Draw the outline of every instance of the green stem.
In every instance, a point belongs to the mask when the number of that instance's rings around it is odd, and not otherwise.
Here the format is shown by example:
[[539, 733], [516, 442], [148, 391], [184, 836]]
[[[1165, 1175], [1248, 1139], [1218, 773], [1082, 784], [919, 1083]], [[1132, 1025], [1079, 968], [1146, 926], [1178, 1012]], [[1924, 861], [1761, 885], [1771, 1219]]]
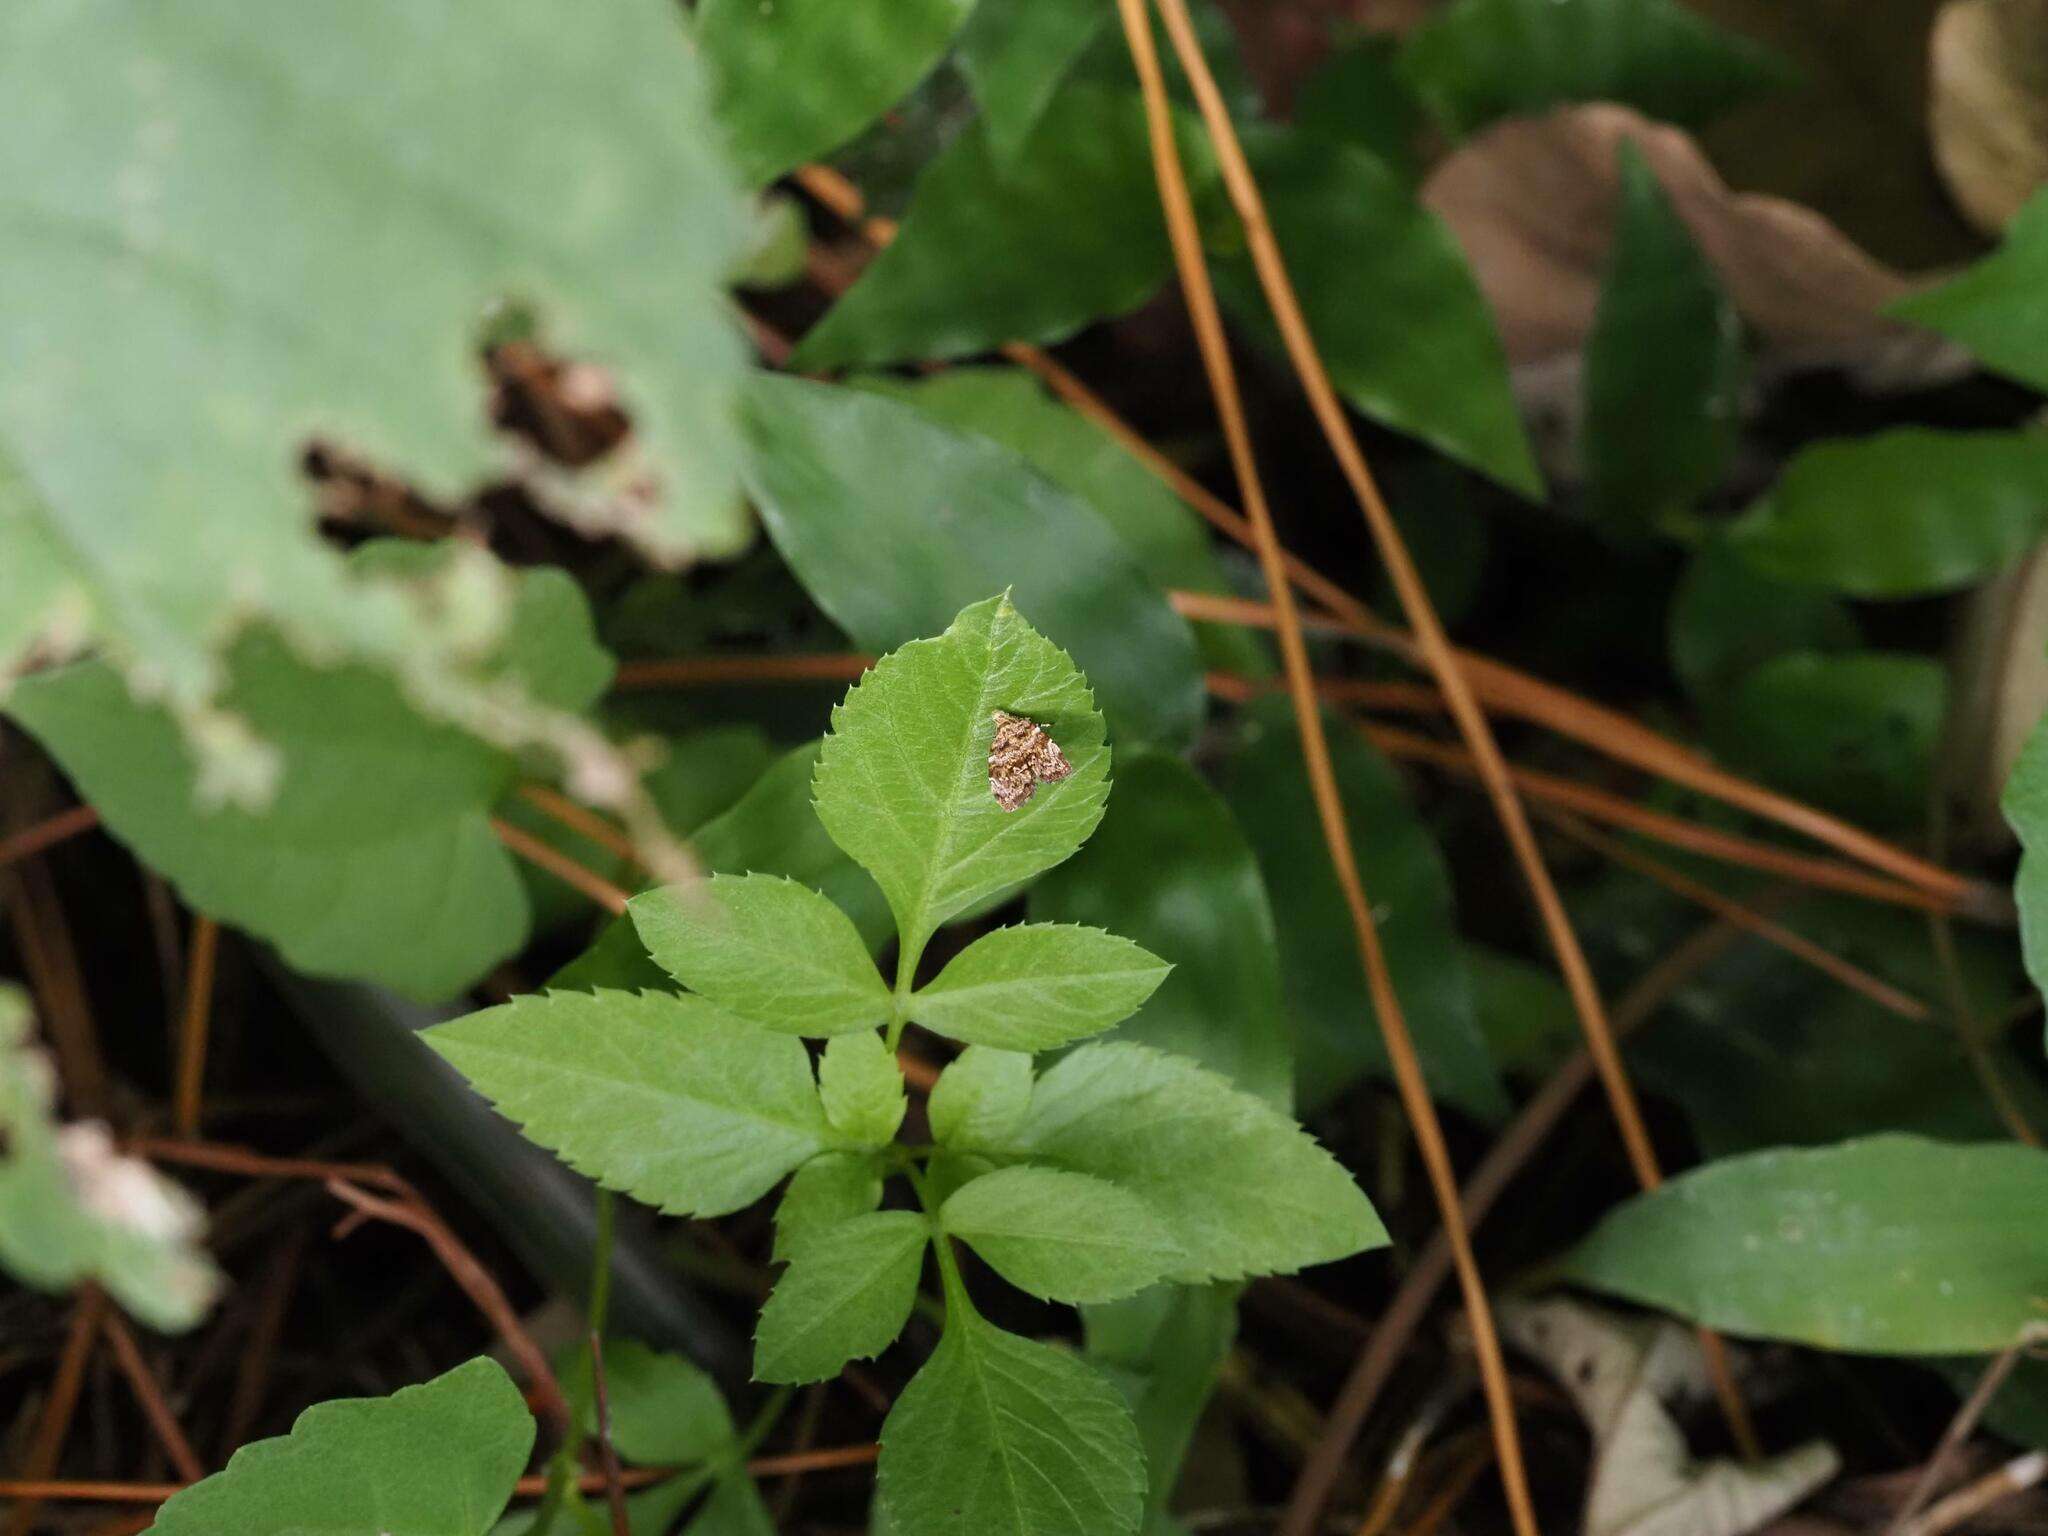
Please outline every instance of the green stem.
[[913, 944], [906, 939], [900, 941], [896, 976], [892, 1000], [892, 1012], [886, 1035], [886, 1045], [892, 1056], [898, 1050], [903, 1032], [908, 1021], [909, 1006], [916, 968], [928, 938]]
[[[595, 1360], [571, 1393], [570, 1410], [571, 1432], [550, 1460], [547, 1489], [528, 1536], [548, 1536], [568, 1502], [577, 1480], [580, 1426], [589, 1420], [594, 1404]], [[605, 1328], [612, 1285], [612, 1261], [616, 1214], [616, 1196], [612, 1191], [598, 1187], [595, 1200], [595, 1230], [586, 1317], [588, 1334], [601, 1337]]]

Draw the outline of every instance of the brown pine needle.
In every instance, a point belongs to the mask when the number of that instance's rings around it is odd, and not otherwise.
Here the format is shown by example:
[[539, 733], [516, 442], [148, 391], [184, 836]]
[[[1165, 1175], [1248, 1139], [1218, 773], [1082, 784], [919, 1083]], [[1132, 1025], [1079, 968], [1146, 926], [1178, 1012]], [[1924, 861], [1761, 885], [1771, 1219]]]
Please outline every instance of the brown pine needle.
[[615, 915], [624, 915], [629, 898], [626, 892], [565, 854], [520, 828], [494, 816], [490, 823], [493, 831], [507, 849], [569, 885]]
[[44, 851], [97, 826], [99, 822], [98, 812], [89, 805], [78, 805], [49, 817], [43, 821], [0, 840], [0, 869]]
[[623, 691], [668, 687], [743, 685], [768, 682], [857, 681], [873, 664], [874, 658], [860, 653], [823, 653], [692, 657], [623, 663], [618, 669], [613, 687]]
[[190, 1139], [199, 1133], [204, 1092], [204, 1082], [219, 937], [218, 923], [204, 914], [195, 914], [185, 975], [185, 1000], [178, 1040], [173, 1123], [177, 1134]]
[[189, 1482], [204, 1478], [205, 1470], [178, 1421], [133, 1334], [115, 1308], [103, 1309], [101, 1327], [115, 1360], [153, 1432], [179, 1476]]
[[618, 827], [592, 810], [549, 786], [537, 783], [524, 783], [518, 789], [521, 798], [560, 824], [622, 859], [639, 866], [640, 860], [632, 843]]
[[1349, 907], [1379, 1027], [1453, 1250], [1472, 1328], [1506, 1495], [1518, 1536], [1534, 1536], [1537, 1531], [1502, 1353], [1481, 1277], [1467, 1239], [1451, 1161], [1385, 960], [1370, 904], [1366, 898], [1336, 786], [1303, 638], [1277, 535], [1266, 502], [1221, 319], [1207, 271], [1144, 0], [1118, 0], [1119, 13], [1143, 91], [1155, 171], [1180, 279], [1244, 504], [1248, 509], [1262, 571], [1279, 620], [1277, 629], [1307, 769], [1332, 864]]
[[18, 1492], [9, 1493], [5, 1485], [0, 1485], [0, 1495], [16, 1500], [5, 1528], [6, 1536], [26, 1536], [35, 1529], [40, 1499], [53, 1496], [36, 1490], [36, 1479], [46, 1479], [56, 1467], [74, 1415], [93, 1346], [100, 1334], [100, 1320], [108, 1305], [102, 1292], [95, 1286], [87, 1286], [75, 1303], [48, 1397], [45, 1401], [34, 1439], [21, 1464], [28, 1478]]

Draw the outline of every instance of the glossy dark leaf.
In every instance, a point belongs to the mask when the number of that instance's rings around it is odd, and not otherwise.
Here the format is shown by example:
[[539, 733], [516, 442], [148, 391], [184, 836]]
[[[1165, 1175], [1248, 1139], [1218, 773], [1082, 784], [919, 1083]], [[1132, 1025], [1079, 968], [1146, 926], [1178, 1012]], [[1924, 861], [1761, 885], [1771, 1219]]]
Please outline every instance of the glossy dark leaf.
[[1419, 137], [1423, 127], [1423, 111], [1398, 67], [1399, 43], [1390, 34], [1369, 33], [1336, 50], [1302, 85], [1295, 103], [1293, 122], [1301, 129], [1355, 145], [1371, 153], [1404, 182], [1413, 185], [1420, 173]]
[[1968, 349], [1986, 368], [2039, 389], [2048, 389], [2048, 313], [2039, 302], [2044, 283], [2048, 283], [2048, 191], [2037, 192], [2008, 226], [2000, 249], [1944, 283], [1895, 301], [1889, 312], [1895, 317], [1938, 331]]
[[980, 0], [959, 38], [958, 59], [983, 113], [991, 156], [999, 165], [1012, 162], [1044, 115], [1061, 84], [1087, 46], [1111, 19], [1111, 8], [1094, 0]]
[[1718, 541], [1704, 549], [1691, 561], [1674, 594], [1669, 619], [1669, 651], [1674, 672], [1696, 701], [1719, 703], [1757, 666], [1789, 651], [1836, 652], [1858, 648], [1861, 631], [1847, 605], [1826, 590], [1774, 581]]

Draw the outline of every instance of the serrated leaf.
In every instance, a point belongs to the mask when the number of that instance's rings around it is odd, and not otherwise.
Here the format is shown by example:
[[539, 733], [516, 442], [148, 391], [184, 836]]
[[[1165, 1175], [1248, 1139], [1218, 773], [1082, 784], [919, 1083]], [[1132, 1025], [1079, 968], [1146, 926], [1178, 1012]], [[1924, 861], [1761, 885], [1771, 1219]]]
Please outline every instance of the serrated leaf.
[[[1150, 749], [1121, 753], [1105, 817], [1082, 851], [1033, 885], [1028, 904], [1033, 918], [1112, 925], [1174, 967], [1156, 992], [1107, 1038], [1133, 1041], [1193, 1059], [1281, 1109], [1293, 1094], [1292, 1030], [1284, 1007], [1273, 913], [1252, 851], [1228, 804], [1181, 758]], [[931, 1102], [936, 1135], [939, 1094], [935, 1089]]]
[[1027, 1053], [1051, 1049], [1103, 1031], [1134, 1013], [1168, 975], [1171, 967], [1128, 940], [1099, 929], [1059, 924], [1027, 924], [997, 929], [976, 939], [910, 1000], [910, 1019], [932, 1031], [971, 1043]]
[[872, 1154], [864, 1152], [827, 1153], [805, 1163], [793, 1175], [776, 1209], [773, 1260], [785, 1263], [800, 1243], [820, 1228], [858, 1217], [878, 1209], [883, 1191], [882, 1167]]
[[1676, 0], [1460, 0], [1434, 14], [1408, 38], [1402, 61], [1404, 75], [1454, 134], [1465, 135], [1500, 117], [1536, 112], [1568, 102], [1616, 101], [1680, 126], [1701, 126], [1742, 101], [1791, 83], [1792, 71], [1775, 53], [1688, 10]]
[[641, 893], [628, 904], [636, 929], [651, 956], [680, 982], [741, 1019], [763, 1029], [810, 1036], [827, 1036], [875, 1028], [889, 1019], [890, 994], [853, 923], [823, 895], [796, 882], [764, 874], [720, 875], [706, 881]]
[[1001, 1150], [1004, 1155], [1105, 1179], [1144, 1199], [1187, 1255], [1166, 1277], [1185, 1283], [1292, 1272], [1383, 1244], [1387, 1236], [1369, 1202], [1342, 1166], [1287, 1116], [1194, 1063], [1130, 1043], [1096, 1043], [1079, 1047], [1038, 1077], [1025, 1120]]
[[905, 95], [938, 62], [974, 6], [971, 0], [707, 0], [697, 10], [695, 32], [712, 85], [717, 117], [739, 171], [749, 186], [763, 186], [795, 167], [841, 146]]
[[163, 1505], [149, 1531], [154, 1536], [300, 1536], [315, 1531], [377, 1532], [385, 1536], [484, 1536], [507, 1503], [534, 1441], [534, 1423], [518, 1390], [497, 1363], [479, 1358], [426, 1383], [381, 1398], [332, 1401], [307, 1409], [287, 1436], [252, 1443], [237, 1451], [224, 1470], [178, 1493]]
[[[895, 913], [905, 949], [916, 954], [939, 925], [985, 896], [1014, 886], [1072, 854], [1096, 826], [1107, 791], [1109, 753], [1087, 684], [1065, 654], [1031, 628], [1006, 595], [965, 608], [939, 638], [913, 642], [879, 661], [839, 706], [819, 757], [815, 783], [818, 816], [834, 840], [876, 879]], [[1018, 811], [1003, 812], [989, 790], [987, 759], [998, 709], [1030, 718], [1046, 730], [1072, 766], [1071, 777], [1041, 787]]]
[[1862, 440], [1825, 442], [1794, 457], [1775, 486], [1729, 533], [1730, 546], [1759, 569], [1782, 580], [1867, 598], [1901, 598], [1951, 591], [1990, 576], [2031, 547], [2048, 527], [2048, 433], [2033, 431], [1960, 433], [1904, 427]]
[[724, 311], [722, 276], [741, 236], [740, 203], [717, 156], [682, 20], [661, 0], [612, 4], [568, 30], [552, 0], [510, 0], [484, 17], [456, 0], [330, 0], [289, 10], [198, 0], [144, 10], [112, 0], [62, 5], [35, 0], [0, 16], [0, 179], [10, 190], [0, 227], [0, 347], [12, 371], [0, 395], [0, 430], [30, 493], [1, 499], [16, 615], [69, 608], [184, 713], [212, 696], [217, 638], [248, 617], [268, 617], [329, 654], [402, 657], [411, 632], [342, 579], [340, 562], [315, 539], [295, 459], [314, 433], [451, 500], [502, 469], [505, 453], [489, 432], [476, 353], [484, 316], [506, 299], [533, 308], [553, 346], [613, 368], [636, 430], [629, 474], [656, 483], [655, 502], [605, 498], [617, 529], [665, 559], [737, 549], [749, 534], [736, 494], [729, 412], [741, 351]]
[[513, 778], [513, 760], [472, 737], [414, 713], [390, 676], [363, 666], [312, 668], [266, 630], [245, 635], [229, 652], [226, 704], [282, 756], [278, 794], [262, 815], [227, 806], [209, 813], [198, 804], [200, 774], [177, 722], [163, 709], [134, 702], [111, 666], [94, 661], [24, 679], [6, 709], [51, 752], [116, 837], [174, 884], [193, 907], [272, 942], [298, 970], [381, 982], [426, 1000], [450, 996], [521, 946], [528, 932], [529, 904], [511, 860], [489, 827], [490, 809]]
[[49, 1058], [29, 1044], [29, 1009], [19, 993], [0, 985], [0, 1269], [37, 1288], [61, 1292], [92, 1280], [146, 1325], [163, 1332], [182, 1332], [199, 1322], [222, 1287], [222, 1278], [203, 1248], [205, 1213], [186, 1191], [144, 1162], [118, 1153], [106, 1128], [92, 1121], [61, 1125], [54, 1118], [55, 1074]]
[[[1227, 765], [1224, 790], [1265, 875], [1277, 925], [1284, 982], [1295, 1033], [1297, 1097], [1306, 1110], [1319, 1107], [1359, 1075], [1388, 1070], [1361, 963], [1313, 802], [1290, 709], [1276, 698], [1246, 710], [1245, 744]], [[1507, 1110], [1506, 1096], [1476, 1020], [1464, 953], [1458, 938], [1450, 878], [1442, 857], [1391, 766], [1347, 724], [1332, 718], [1326, 723], [1333, 770], [1398, 997], [1433, 1093], [1482, 1118], [1499, 1119]]]
[[998, 164], [1010, 164], [1037, 127], [1062, 83], [1088, 45], [1109, 20], [1109, 9], [1090, 0], [978, 0], [974, 13], [959, 35], [957, 57], [982, 111], [991, 157]]
[[1007, 1281], [1037, 1298], [1077, 1304], [1117, 1300], [1152, 1284], [1177, 1267], [1185, 1256], [1161, 1222], [1141, 1198], [1100, 1178], [1043, 1167], [1017, 1166], [1001, 1169], [967, 1183], [946, 1199], [938, 1214], [941, 1230], [967, 1243]]
[[[1142, 103], [1135, 92], [1071, 83], [1056, 95], [1024, 149], [1007, 165], [992, 151], [984, 124], [970, 125], [924, 170], [896, 238], [801, 343], [791, 363], [804, 370], [970, 355], [1015, 340], [1051, 344], [1092, 322], [1136, 308], [1162, 287], [1172, 263], [1149, 153]], [[1198, 129], [1181, 132], [1184, 154], [1200, 197], [1214, 197], [1214, 172]]]
[[2048, 192], [2036, 192], [2008, 225], [2000, 248], [1944, 283], [1900, 298], [1887, 310], [1891, 316], [1936, 331], [1963, 346], [1988, 369], [2037, 389], [2048, 389], [2048, 319], [2039, 302], [2043, 282], [2048, 280]]
[[1884, 1134], [1813, 1150], [1760, 1152], [1710, 1163], [1616, 1209], [1563, 1262], [1569, 1278], [1732, 1334], [1782, 1339], [1832, 1350], [1878, 1354], [1988, 1353], [2008, 1347], [2038, 1316], [2043, 1267], [2038, 1214], [2048, 1196], [2048, 1152], [2014, 1144], [1959, 1145]]
[[943, 1069], [927, 1100], [927, 1113], [934, 1140], [957, 1151], [1000, 1145], [1017, 1129], [1028, 1107], [1032, 1082], [1032, 1063], [1027, 1054], [971, 1045]]
[[[861, 646], [879, 653], [943, 630], [961, 609], [1003, 590], [1087, 670], [1118, 736], [1177, 746], [1190, 740], [1203, 711], [1201, 668], [1190, 629], [1101, 516], [1011, 452], [984, 438], [952, 432], [905, 404], [864, 391], [765, 374], [756, 377], [747, 393], [748, 482], [773, 540], [819, 606]], [[872, 493], [877, 483], [889, 484], [887, 498]]]
[[530, 1137], [591, 1177], [671, 1214], [722, 1215], [749, 1205], [798, 1165], [835, 1142], [818, 1099], [807, 1052], [798, 1038], [754, 1030], [695, 996], [597, 991], [536, 994], [435, 1027], [421, 1036]]
[[[1047, 477], [1080, 498], [1107, 522], [1156, 586], [1230, 595], [1235, 593], [1204, 524], [1179, 497], [1103, 428], [1047, 394], [1036, 379], [1023, 369], [967, 365], [913, 379], [873, 374], [850, 381], [861, 389], [892, 396], [956, 430], [982, 435], [1017, 453]], [[1207, 667], [1258, 675], [1272, 672], [1271, 656], [1258, 637], [1240, 625], [1196, 624], [1193, 628]]]
[[[1374, 156], [1356, 146], [1291, 129], [1264, 127], [1245, 133], [1245, 145], [1309, 325], [1337, 390], [1363, 415], [1419, 439], [1525, 497], [1540, 500], [1544, 489], [1509, 385], [1506, 358], [1488, 306], [1449, 228]], [[1278, 336], [1249, 256], [1218, 263], [1218, 292], [1240, 322], [1278, 348]]]
[[883, 1210], [817, 1228], [795, 1246], [790, 1262], [761, 1314], [756, 1336], [754, 1377], [764, 1382], [794, 1383], [835, 1377], [849, 1360], [874, 1358], [898, 1337], [912, 1310], [931, 1227], [922, 1213]]
[[907, 1110], [907, 1097], [901, 1068], [879, 1034], [869, 1031], [837, 1036], [827, 1043], [819, 1064], [819, 1093], [829, 1122], [842, 1136], [863, 1144], [880, 1147], [892, 1142]]
[[907, 1536], [939, 1531], [970, 1531], [995, 1536], [1128, 1536], [1138, 1528], [1145, 1491], [1143, 1455], [1130, 1415], [1119, 1393], [1093, 1369], [1066, 1352], [1002, 1331], [973, 1313], [963, 1294], [949, 1299], [946, 1331], [938, 1348], [899, 1397], [883, 1427], [876, 1494], [889, 1530]]
[[1122, 1301], [1081, 1309], [1088, 1358], [1115, 1382], [1129, 1403], [1145, 1454], [1149, 1483], [1147, 1532], [1152, 1536], [1169, 1536], [1172, 1527], [1160, 1518], [1175, 1490], [1188, 1447], [1236, 1337], [1239, 1287], [1156, 1286]]
[[1585, 357], [1582, 457], [1590, 512], [1608, 527], [1626, 533], [1650, 532], [1666, 514], [1690, 512], [1693, 502], [1720, 479], [1736, 446], [1744, 358], [1740, 316], [1643, 155], [1631, 141], [1620, 150], [1620, 191], [1613, 244]]

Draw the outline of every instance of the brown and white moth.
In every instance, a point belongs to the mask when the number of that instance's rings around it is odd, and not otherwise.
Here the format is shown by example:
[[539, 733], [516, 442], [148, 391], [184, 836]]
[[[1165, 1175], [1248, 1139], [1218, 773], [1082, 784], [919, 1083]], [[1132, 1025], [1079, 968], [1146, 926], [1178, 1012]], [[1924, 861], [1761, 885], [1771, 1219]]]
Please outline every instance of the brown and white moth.
[[992, 795], [1003, 812], [1012, 812], [1025, 805], [1040, 784], [1060, 781], [1072, 775], [1073, 767], [1043, 727], [1029, 719], [998, 710], [991, 714], [996, 726], [989, 755], [989, 778]]

